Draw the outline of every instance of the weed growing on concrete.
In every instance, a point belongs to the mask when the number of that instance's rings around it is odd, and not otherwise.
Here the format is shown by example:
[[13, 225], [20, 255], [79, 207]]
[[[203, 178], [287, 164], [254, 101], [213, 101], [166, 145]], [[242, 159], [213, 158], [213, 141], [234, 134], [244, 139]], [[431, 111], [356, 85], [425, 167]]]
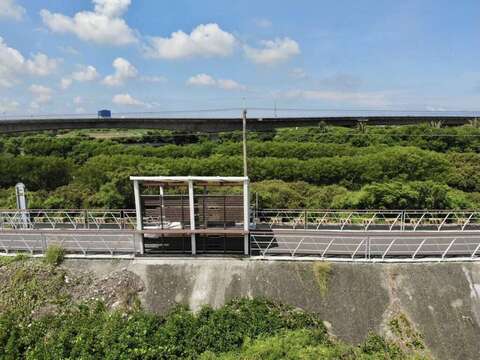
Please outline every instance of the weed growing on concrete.
[[416, 331], [413, 326], [410, 322], [405, 314], [401, 313], [396, 316], [389, 322], [390, 328], [393, 334], [407, 347], [414, 350], [424, 350], [425, 346], [423, 336], [420, 332]]
[[328, 278], [331, 272], [331, 267], [330, 263], [326, 262], [314, 262], [313, 265], [313, 270], [314, 274], [320, 293], [322, 297], [326, 295], [327, 294], [328, 286]]

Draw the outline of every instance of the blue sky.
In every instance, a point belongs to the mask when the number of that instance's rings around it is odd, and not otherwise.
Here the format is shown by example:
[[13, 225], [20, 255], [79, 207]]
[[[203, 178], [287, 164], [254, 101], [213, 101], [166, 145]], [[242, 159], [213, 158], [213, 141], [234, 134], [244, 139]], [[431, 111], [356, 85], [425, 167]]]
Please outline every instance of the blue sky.
[[300, 0], [295, 2], [284, 0], [201, 1], [185, 0], [170, 1], [108, 0], [0, 0], [0, 114], [93, 113], [100, 108], [110, 108], [117, 112], [137, 112], [239, 107], [294, 108], [329, 109], [458, 110], [478, 110], [480, 97], [480, 28], [478, 20], [480, 2], [471, 0], [456, 2], [441, 0], [378, 0], [346, 1]]

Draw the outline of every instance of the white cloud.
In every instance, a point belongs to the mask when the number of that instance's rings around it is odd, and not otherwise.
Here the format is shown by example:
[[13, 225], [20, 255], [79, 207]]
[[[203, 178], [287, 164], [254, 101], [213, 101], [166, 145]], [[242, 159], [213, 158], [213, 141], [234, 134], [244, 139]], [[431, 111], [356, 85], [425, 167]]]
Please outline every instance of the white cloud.
[[25, 14], [26, 10], [21, 6], [17, 4], [15, 0], [1, 0], [0, 3], [0, 18], [4, 18], [11, 19], [18, 21], [22, 19]]
[[344, 104], [345, 105], [359, 105], [375, 107], [380, 106], [385, 106], [390, 104], [387, 94], [382, 92], [353, 92], [333, 91], [311, 90], [294, 90], [286, 93], [287, 97], [303, 98], [309, 100], [319, 100]]
[[171, 59], [176, 59], [193, 57], [197, 56], [204, 57], [225, 57], [232, 54], [236, 41], [235, 37], [231, 34], [221, 29], [218, 24], [212, 23], [198, 25], [189, 35], [180, 30], [172, 33], [170, 37], [166, 38], [160, 37], [152, 37], [149, 41], [150, 43], [146, 50], [147, 55], [154, 58]]
[[193, 76], [188, 79], [187, 82], [188, 85], [201, 86], [212, 86], [216, 85], [216, 80], [212, 77], [210, 75], [204, 74], [200, 74]]
[[38, 108], [40, 104], [45, 104], [51, 101], [53, 93], [53, 90], [47, 87], [40, 85], [39, 85], [34, 84], [29, 87], [29, 91], [31, 92], [33, 96], [33, 100], [31, 103], [31, 107], [34, 108]]
[[217, 86], [222, 89], [227, 90], [245, 90], [246, 88], [245, 86], [233, 80], [229, 79], [221, 79], [217, 80]]
[[54, 32], [63, 33], [72, 33], [82, 40], [94, 42], [100, 44], [105, 44], [117, 46], [125, 45], [133, 43], [137, 41], [134, 31], [132, 30], [121, 16], [128, 8], [131, 2], [130, 0], [92, 0], [95, 6], [93, 11], [82, 11], [77, 13], [72, 17], [67, 16], [59, 13], [52, 13], [45, 9], [41, 10], [40, 14], [45, 25]]
[[245, 56], [252, 61], [259, 64], [272, 64], [285, 61], [294, 56], [300, 54], [300, 48], [297, 42], [287, 37], [282, 39], [278, 38], [274, 40], [262, 41], [263, 48], [253, 48], [247, 45], [244, 46]]
[[162, 76], [143, 76], [139, 78], [142, 81], [152, 83], [165, 83], [169, 80], [166, 77]]
[[18, 102], [12, 100], [6, 99], [0, 99], [0, 113], [7, 113], [15, 111], [18, 108], [19, 104]]
[[81, 66], [79, 70], [73, 73], [69, 76], [61, 79], [61, 86], [64, 90], [70, 87], [73, 81], [82, 82], [93, 81], [98, 78], [99, 75], [95, 67], [90, 65], [88, 66]]
[[71, 78], [65, 77], [66, 78], [62, 78], [60, 82], [60, 86], [62, 89], [66, 89], [70, 87], [72, 85], [73, 81]]
[[27, 60], [25, 64], [28, 72], [34, 75], [41, 76], [45, 76], [50, 74], [54, 72], [59, 64], [59, 60], [51, 59], [47, 55], [40, 53], [36, 53], [38, 54], [33, 55], [32, 59]]
[[143, 106], [147, 105], [143, 102], [133, 97], [130, 94], [126, 93], [124, 94], [118, 94], [113, 97], [112, 102], [115, 104], [125, 106]]
[[115, 73], [104, 78], [103, 83], [109, 86], [118, 86], [123, 84], [127, 79], [136, 77], [138, 73], [137, 69], [127, 60], [123, 58], [119, 57], [114, 60], [113, 64], [114, 70], [115, 68]]
[[95, 67], [94, 67], [90, 65], [84, 67], [78, 71], [74, 72], [72, 75], [72, 79], [76, 81], [81, 82], [91, 81], [95, 80], [98, 76], [99, 75]]
[[83, 98], [79, 96], [75, 96], [77, 97], [74, 97], [73, 102], [75, 105], [81, 105], [83, 102]]
[[17, 50], [9, 47], [4, 43], [3, 38], [0, 37], [0, 85], [5, 86], [11, 86], [15, 82], [15, 78], [17, 74], [21, 73], [24, 68], [25, 60], [21, 53]]
[[245, 90], [247, 87], [235, 81], [230, 79], [217, 79], [207, 74], [202, 73], [191, 77], [187, 81], [187, 85], [194, 86], [202, 86], [217, 87], [221, 89], [228, 90]]
[[101, 14], [111, 17], [118, 17], [127, 11], [131, 3], [131, 0], [92, 0], [95, 5], [95, 12]]
[[36, 54], [30, 59], [25, 59], [23, 55], [17, 50], [8, 46], [4, 41], [2, 37], [0, 37], [0, 86], [11, 86], [16, 82], [18, 77], [27, 74], [38, 76], [44, 76], [48, 75], [54, 71], [58, 65], [59, 61], [54, 59], [50, 59], [45, 55], [41, 53]]

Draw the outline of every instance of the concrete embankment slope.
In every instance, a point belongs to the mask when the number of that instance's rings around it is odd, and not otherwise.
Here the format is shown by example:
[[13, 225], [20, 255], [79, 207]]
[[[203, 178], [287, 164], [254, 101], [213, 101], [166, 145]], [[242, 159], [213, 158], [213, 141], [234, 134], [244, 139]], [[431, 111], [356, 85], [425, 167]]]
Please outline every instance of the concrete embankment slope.
[[136, 274], [143, 283], [144, 290], [140, 296], [146, 308], [159, 313], [165, 313], [177, 303], [185, 304], [196, 310], [206, 303], [216, 307], [235, 297], [265, 297], [320, 314], [333, 334], [344, 340], [355, 343], [361, 341], [370, 330], [402, 339], [407, 343], [423, 343], [436, 359], [480, 359], [480, 263], [416, 264], [361, 264], [302, 262], [280, 262], [228, 259], [141, 259], [137, 260], [68, 260], [65, 266], [94, 272], [98, 276], [126, 269]]

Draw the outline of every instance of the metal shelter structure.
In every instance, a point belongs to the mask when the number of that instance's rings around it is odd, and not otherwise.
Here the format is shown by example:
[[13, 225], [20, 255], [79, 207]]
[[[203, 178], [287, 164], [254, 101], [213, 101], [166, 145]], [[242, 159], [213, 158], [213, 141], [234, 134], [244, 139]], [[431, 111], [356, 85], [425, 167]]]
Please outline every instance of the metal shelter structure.
[[[142, 248], [142, 253], [146, 251], [163, 253], [176, 252], [196, 254], [200, 253], [237, 252], [245, 255], [249, 254], [250, 207], [249, 196], [249, 177], [205, 177], [189, 176], [185, 177], [177, 176], [131, 176], [134, 188], [137, 236]], [[210, 190], [212, 187], [223, 191], [212, 194]], [[240, 192], [234, 190], [240, 188]]]

